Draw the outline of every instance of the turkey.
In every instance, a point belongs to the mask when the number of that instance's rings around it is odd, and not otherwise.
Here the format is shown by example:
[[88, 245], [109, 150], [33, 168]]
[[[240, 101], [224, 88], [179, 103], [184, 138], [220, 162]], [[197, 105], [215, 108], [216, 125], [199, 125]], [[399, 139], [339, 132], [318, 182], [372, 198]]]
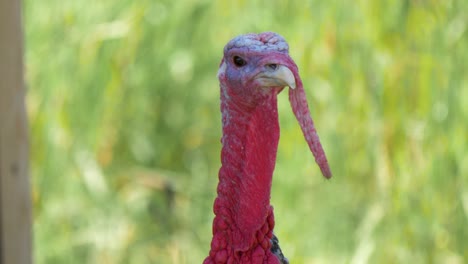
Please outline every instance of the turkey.
[[270, 203], [270, 194], [279, 138], [279, 127], [277, 107], [277, 96], [287, 85], [289, 89], [289, 99], [294, 113], [300, 125], [306, 140], [323, 175], [327, 178], [332, 177], [329, 165], [310, 116], [305, 94], [297, 66], [288, 54], [289, 46], [282, 36], [272, 32], [266, 32], [258, 34], [245, 34], [234, 38], [224, 47], [224, 54], [218, 73], [220, 83], [222, 122], [222, 135], [221, 167], [219, 171], [219, 181], [217, 189], [217, 197], [214, 202], [213, 234], [209, 256], [204, 260], [204, 264], [220, 263], [241, 264], [253, 263], [278, 264], [288, 263], [280, 249], [278, 240], [273, 233], [275, 223], [273, 209]]

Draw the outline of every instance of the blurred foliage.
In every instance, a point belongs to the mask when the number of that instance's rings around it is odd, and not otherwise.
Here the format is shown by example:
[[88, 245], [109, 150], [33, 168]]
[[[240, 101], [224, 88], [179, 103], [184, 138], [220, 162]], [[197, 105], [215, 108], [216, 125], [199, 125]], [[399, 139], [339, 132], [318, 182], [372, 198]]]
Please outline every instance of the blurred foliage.
[[279, 95], [281, 136], [272, 196], [277, 222], [276, 231], [284, 251], [292, 263], [468, 263], [468, 2], [464, 0], [324, 1], [185, 1], [115, 0], [90, 1], [26, 0], [24, 13], [26, 33], [26, 63], [30, 125], [35, 218], [35, 260], [40, 263], [200, 263], [208, 253], [211, 236], [212, 206], [217, 183], [221, 131], [217, 69], [225, 43], [238, 34], [273, 30], [288, 39], [291, 54], [299, 66], [315, 121], [334, 174], [330, 181], [323, 180], [291, 111], [286, 95]]

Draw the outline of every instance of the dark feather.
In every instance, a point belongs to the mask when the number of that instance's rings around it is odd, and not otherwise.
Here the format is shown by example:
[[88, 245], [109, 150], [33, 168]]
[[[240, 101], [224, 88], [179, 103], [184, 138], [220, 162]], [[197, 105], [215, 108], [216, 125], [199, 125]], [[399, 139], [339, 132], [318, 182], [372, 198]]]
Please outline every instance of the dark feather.
[[284, 256], [279, 245], [279, 241], [277, 237], [273, 234], [271, 241], [272, 246], [271, 247], [271, 252], [275, 255], [276, 255], [278, 259], [279, 259], [281, 264], [289, 264], [289, 263], [288, 259]]

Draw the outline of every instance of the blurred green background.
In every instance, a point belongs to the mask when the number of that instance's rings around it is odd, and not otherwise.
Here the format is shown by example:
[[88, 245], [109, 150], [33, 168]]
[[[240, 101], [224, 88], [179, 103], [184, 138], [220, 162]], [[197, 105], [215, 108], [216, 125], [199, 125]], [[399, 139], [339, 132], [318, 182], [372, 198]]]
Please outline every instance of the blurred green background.
[[220, 149], [221, 125], [217, 71], [224, 45], [234, 36], [249, 32], [276, 31], [288, 39], [291, 55], [299, 66], [313, 116], [334, 175], [329, 182], [322, 178], [293, 115], [286, 94], [279, 95], [281, 135], [272, 193], [272, 203], [275, 207], [276, 229], [283, 250], [292, 263], [468, 263], [468, 0], [323, 1], [201, 1], [104, 0], [100, 1], [26, 0], [24, 4], [26, 43], [27, 100], [30, 120], [34, 211], [34, 255], [37, 263], [201, 263], [208, 252], [211, 239], [212, 205], [215, 196]]

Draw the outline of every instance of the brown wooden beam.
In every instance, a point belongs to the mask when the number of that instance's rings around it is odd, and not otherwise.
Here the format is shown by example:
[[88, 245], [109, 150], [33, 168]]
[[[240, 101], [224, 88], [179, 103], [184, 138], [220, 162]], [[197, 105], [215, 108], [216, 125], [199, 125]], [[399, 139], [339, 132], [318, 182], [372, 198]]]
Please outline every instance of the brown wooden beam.
[[21, 0], [0, 0], [0, 263], [10, 264], [27, 264], [32, 263], [32, 217], [32, 212], [28, 166], [28, 136], [27, 117], [25, 107], [25, 92], [23, 76], [23, 39], [21, 9]]

